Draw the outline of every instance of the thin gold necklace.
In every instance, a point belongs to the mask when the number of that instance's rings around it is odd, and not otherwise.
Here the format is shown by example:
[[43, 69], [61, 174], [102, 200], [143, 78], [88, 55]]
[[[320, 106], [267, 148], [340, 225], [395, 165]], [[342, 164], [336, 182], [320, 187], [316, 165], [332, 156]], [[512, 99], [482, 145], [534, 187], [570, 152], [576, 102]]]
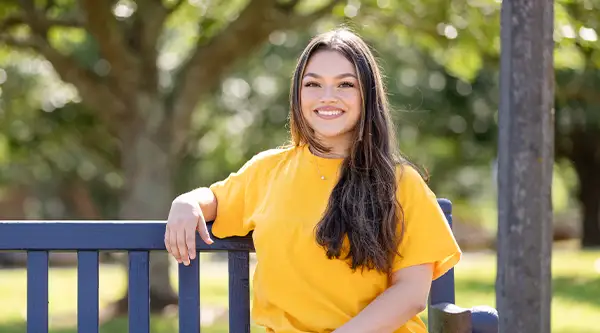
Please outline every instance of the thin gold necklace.
[[[327, 179], [324, 174], [320, 171], [318, 160], [318, 157], [321, 156], [316, 154], [318, 153], [313, 152], [310, 146], [309, 145], [309, 150], [312, 154], [313, 155], [312, 158], [315, 165], [317, 169], [317, 172], [321, 180], [325, 180]], [[336, 157], [331, 157], [334, 158], [342, 158], [340, 157], [334, 156]], [[322, 158], [326, 158], [328, 157], [324, 157]]]
[[312, 161], [315, 166], [317, 170], [317, 172], [321, 180], [326, 180], [326, 178], [324, 174], [320, 171], [318, 160], [317, 157], [319, 156], [313, 151], [312, 150], [310, 146], [308, 148], [311, 155], [312, 155], [311, 157]]
[[317, 172], [320, 176], [321, 180], [326, 180], [326, 178], [322, 172], [321, 172], [319, 167], [318, 165], [318, 161], [315, 160], [315, 165], [317, 169]]

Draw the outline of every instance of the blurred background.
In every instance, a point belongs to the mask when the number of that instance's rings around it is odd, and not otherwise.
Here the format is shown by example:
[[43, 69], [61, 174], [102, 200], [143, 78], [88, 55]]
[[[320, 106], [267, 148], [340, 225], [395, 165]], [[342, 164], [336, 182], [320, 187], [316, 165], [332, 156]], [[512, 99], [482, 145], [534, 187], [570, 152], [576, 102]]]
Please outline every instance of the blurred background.
[[[431, 188], [440, 196], [453, 201], [455, 233], [466, 255], [456, 270], [458, 304], [464, 306], [483, 304], [495, 306], [497, 203], [496, 170], [500, 57], [500, 0], [345, 0], [241, 0], [85, 1], [65, 0], [29, 1], [3, 0], [0, 4], [0, 219], [166, 219], [174, 195], [224, 178], [258, 152], [287, 142], [290, 78], [299, 53], [313, 35], [344, 24], [358, 33], [372, 46], [384, 72], [402, 153], [429, 172]], [[600, 27], [600, 2], [593, 0], [557, 0], [555, 7], [555, 170], [553, 182], [554, 233], [552, 333], [600, 332], [595, 322], [600, 316], [600, 49], [597, 32]], [[76, 332], [76, 256], [54, 252], [51, 259], [49, 308], [52, 333]], [[25, 256], [19, 253], [0, 253], [0, 333], [25, 332], [26, 296]], [[205, 332], [227, 332], [227, 268], [224, 256], [209, 253], [201, 255], [201, 316]], [[127, 279], [122, 256], [106, 252], [100, 272], [103, 332], [127, 332], [123, 303]], [[152, 258], [152, 332], [176, 332], [176, 265], [161, 254]]]

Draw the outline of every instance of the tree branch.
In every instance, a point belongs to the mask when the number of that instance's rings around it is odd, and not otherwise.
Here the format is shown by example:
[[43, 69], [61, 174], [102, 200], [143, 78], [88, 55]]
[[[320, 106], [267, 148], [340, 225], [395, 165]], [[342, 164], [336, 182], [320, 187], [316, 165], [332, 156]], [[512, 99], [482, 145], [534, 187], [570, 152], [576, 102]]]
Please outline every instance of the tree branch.
[[296, 15], [291, 17], [288, 23], [290, 27], [297, 27], [306, 25], [311, 23], [314, 21], [319, 19], [325, 15], [331, 13], [334, 7], [343, 2], [340, 0], [330, 0], [329, 3], [309, 14], [303, 15]]
[[174, 4], [169, 8], [167, 10], [168, 14], [170, 14], [177, 10], [185, 1], [183, 0], [176, 0]]
[[114, 77], [120, 90], [127, 94], [133, 93], [139, 78], [139, 67], [135, 56], [127, 50], [127, 45], [124, 38], [125, 33], [119, 29], [118, 23], [111, 11], [112, 0], [83, 0], [81, 3], [85, 13], [85, 22], [84, 26], [89, 33], [93, 36], [98, 44], [102, 57], [110, 63], [111, 68], [109, 76]]
[[162, 32], [164, 24], [169, 14], [169, 10], [162, 5], [160, 1], [147, 1], [145, 4], [138, 7], [136, 19], [134, 24], [136, 36], [131, 37], [137, 39], [139, 47], [139, 54], [141, 69], [141, 73], [144, 73], [144, 80], [141, 81], [142, 89], [152, 93], [156, 93], [158, 88], [158, 76], [157, 59], [159, 52], [158, 42]]
[[77, 89], [82, 98], [84, 104], [91, 108], [100, 112], [101, 116], [106, 122], [108, 126], [114, 126], [119, 123], [115, 118], [124, 112], [126, 108], [109, 88], [110, 86], [94, 73], [78, 65], [76, 61], [70, 57], [61, 54], [49, 45], [46, 39], [38, 35], [34, 35], [28, 38], [16, 38], [7, 34], [0, 34], [0, 43], [23, 50], [31, 50], [35, 51], [46, 58], [53, 66], [56, 72], [64, 82], [72, 83]]
[[24, 12], [24, 19], [34, 33], [38, 34], [46, 40], [49, 27], [45, 23], [43, 13], [40, 13], [35, 6], [33, 0], [20, 0], [19, 3]]
[[273, 19], [268, 15], [276, 4], [276, 0], [252, 0], [241, 12], [237, 19], [233, 21], [219, 33], [206, 43], [198, 43], [190, 58], [179, 69], [172, 94], [169, 98], [171, 109], [170, 117], [174, 127], [171, 131], [175, 137], [173, 141], [173, 151], [178, 151], [185, 141], [187, 125], [190, 121], [191, 115], [201, 96], [215, 87], [228, 67], [237, 59], [248, 53], [265, 39], [271, 31], [275, 30]]
[[30, 36], [18, 39], [6, 33], [2, 34], [0, 40], [8, 45], [23, 49], [29, 49], [37, 52], [48, 60], [63, 81], [73, 84], [78, 90], [85, 105], [98, 111], [109, 126], [115, 126], [120, 123], [114, 119], [122, 115], [127, 109], [124, 103], [124, 99], [119, 94], [111, 89], [115, 86], [110, 82], [101, 78], [95, 73], [79, 64], [77, 60], [67, 55], [62, 54], [52, 47], [47, 39], [51, 21], [46, 19], [45, 12], [36, 8], [33, 0], [19, 0], [23, 12], [22, 16], [24, 23], [28, 25], [30, 30]]
[[55, 6], [55, 1], [53, 0], [47, 0], [46, 5], [44, 11], [46, 12], [50, 10], [51, 8]]
[[23, 50], [27, 50], [32, 49], [37, 51], [36, 46], [30, 39], [18, 39], [8, 34], [4, 33], [0, 33], [0, 44], [4, 44], [8, 46]]
[[[53, 26], [70, 27], [83, 27], [83, 19], [76, 17], [66, 17], [51, 18], [45, 17], [39, 17], [45, 27], [49, 27]], [[26, 21], [23, 15], [18, 15], [16, 14], [7, 16], [4, 20], [0, 21], [0, 31], [7, 31], [11, 29], [20, 25], [26, 25]]]
[[284, 3], [280, 3], [276, 6], [280, 9], [286, 11], [293, 11], [294, 9], [298, 4], [300, 0], [289, 0], [288, 2]]
[[1, 21], [0, 22], [0, 32], [4, 32], [9, 30], [14, 27], [19, 25], [24, 24], [24, 20], [21, 16], [15, 15], [10, 15], [6, 17]]
[[312, 13], [304, 15], [293, 14], [283, 10], [276, 0], [253, 0], [243, 9], [238, 18], [207, 42], [198, 44], [187, 62], [183, 64], [176, 79], [175, 87], [169, 99], [173, 111], [171, 115], [174, 128], [172, 130], [175, 137], [173, 141], [175, 153], [180, 149], [187, 135], [185, 127], [189, 122], [194, 109], [202, 96], [216, 87], [227, 70], [239, 59], [249, 54], [267, 39], [270, 33], [279, 29], [289, 29], [308, 24], [330, 12], [342, 0], [332, 0], [326, 5]]

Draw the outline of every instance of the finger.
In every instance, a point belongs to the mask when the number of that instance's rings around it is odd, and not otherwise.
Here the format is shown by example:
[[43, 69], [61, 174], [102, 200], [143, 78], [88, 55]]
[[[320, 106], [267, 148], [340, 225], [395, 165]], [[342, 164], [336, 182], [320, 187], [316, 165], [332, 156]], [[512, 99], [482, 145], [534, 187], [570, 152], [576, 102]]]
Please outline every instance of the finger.
[[165, 246], [165, 247], [168, 253], [172, 255], [170, 248], [170, 233], [168, 223], [165, 228], [164, 242]]
[[189, 259], [194, 260], [196, 255], [196, 250], [195, 233], [196, 229], [192, 227], [186, 230], [186, 237], [187, 251], [189, 255]]
[[203, 240], [205, 243], [209, 245], [214, 243], [212, 239], [210, 237], [206, 224], [202, 219], [198, 224], [197, 230], [198, 230], [200, 236]]
[[178, 233], [177, 238], [177, 245], [181, 259], [185, 265], [189, 265], [189, 257], [186, 242], [186, 230], [185, 228], [181, 228]]
[[179, 263], [181, 263], [181, 258], [177, 245], [177, 231], [176, 229], [170, 231], [170, 246], [171, 252], [173, 256], [177, 261]]

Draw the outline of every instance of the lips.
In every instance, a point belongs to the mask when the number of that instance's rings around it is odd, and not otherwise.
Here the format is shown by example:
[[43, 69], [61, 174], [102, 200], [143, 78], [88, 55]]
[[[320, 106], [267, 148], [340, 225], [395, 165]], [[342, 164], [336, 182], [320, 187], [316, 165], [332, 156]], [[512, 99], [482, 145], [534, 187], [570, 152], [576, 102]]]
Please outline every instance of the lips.
[[335, 107], [325, 106], [327, 107], [322, 107], [315, 109], [315, 114], [319, 117], [325, 119], [334, 119], [339, 117], [343, 115], [344, 111], [341, 109]]

